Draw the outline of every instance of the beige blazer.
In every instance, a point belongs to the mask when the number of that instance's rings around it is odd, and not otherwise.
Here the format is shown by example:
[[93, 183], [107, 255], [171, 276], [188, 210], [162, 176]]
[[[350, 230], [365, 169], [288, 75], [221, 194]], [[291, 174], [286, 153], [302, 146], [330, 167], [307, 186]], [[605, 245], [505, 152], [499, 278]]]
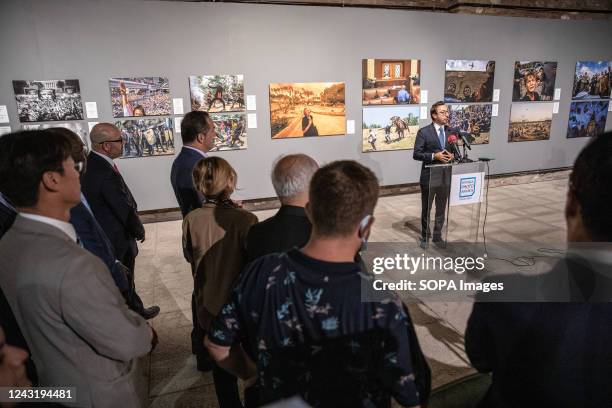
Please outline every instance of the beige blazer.
[[65, 386], [76, 387], [77, 405], [84, 407], [138, 407], [146, 405], [146, 387], [142, 373], [138, 368], [136, 358], [147, 354], [150, 349], [150, 330], [144, 319], [128, 310], [105, 265], [96, 257], [78, 245], [59, 229], [47, 224], [17, 216], [14, 224], [0, 241], [0, 284], [29, 346], [37, 369], [41, 386]]

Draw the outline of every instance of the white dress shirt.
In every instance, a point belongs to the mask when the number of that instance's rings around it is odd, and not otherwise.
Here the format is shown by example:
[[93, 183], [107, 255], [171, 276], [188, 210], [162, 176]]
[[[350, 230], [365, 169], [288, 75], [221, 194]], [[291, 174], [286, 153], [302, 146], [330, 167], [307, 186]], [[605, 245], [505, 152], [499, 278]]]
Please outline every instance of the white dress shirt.
[[196, 148], [189, 146], [184, 145], [183, 147], [189, 149], [190, 149], [197, 152], [203, 156], [205, 158], [207, 157], [206, 153]]
[[35, 214], [20, 212], [19, 215], [27, 219], [33, 220], [39, 222], [52, 226], [60, 230], [66, 234], [72, 241], [77, 242], [77, 236], [76, 232], [74, 228], [70, 223], [48, 217]]
[[93, 153], [101, 157], [107, 161], [113, 168], [116, 167], [116, 166], [113, 160], [109, 157], [105, 155], [104, 155], [92, 150]]

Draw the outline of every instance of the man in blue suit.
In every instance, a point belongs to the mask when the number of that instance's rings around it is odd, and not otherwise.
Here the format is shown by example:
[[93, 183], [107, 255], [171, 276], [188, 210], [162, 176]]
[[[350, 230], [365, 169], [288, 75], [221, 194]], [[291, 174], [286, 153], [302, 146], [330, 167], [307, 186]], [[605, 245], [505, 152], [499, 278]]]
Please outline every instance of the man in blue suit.
[[445, 211], [449, 193], [450, 171], [436, 171], [431, 179], [431, 169], [425, 165], [451, 163], [455, 156], [446, 149], [450, 147], [447, 141], [449, 114], [448, 108], [441, 100], [432, 105], [430, 112], [432, 119], [432, 123], [417, 132], [414, 149], [413, 158], [423, 162], [420, 177], [421, 199], [422, 204], [420, 245], [423, 249], [427, 248], [430, 237], [429, 219], [431, 207], [434, 201], [436, 206], [433, 236], [434, 244], [444, 247], [445, 243], [442, 237], [442, 228], [444, 223]]
[[[90, 136], [92, 150], [88, 156], [88, 170], [82, 177], [82, 191], [97, 221], [108, 237], [113, 247], [115, 256], [129, 271], [128, 278], [130, 287], [134, 288], [134, 276], [135, 258], [138, 253], [137, 240], [144, 242], [145, 236], [145, 230], [138, 216], [136, 203], [128, 187], [113, 160], [121, 156], [123, 148], [123, 140], [120, 130], [111, 123], [99, 123], [91, 129]], [[144, 307], [140, 298], [133, 289], [129, 303], [146, 319], [154, 318], [160, 311], [159, 306]]]
[[[182, 150], [173, 162], [170, 179], [178, 203], [184, 218], [192, 210], [201, 207], [203, 200], [202, 196], [195, 187], [193, 180], [193, 169], [197, 162], [206, 157], [206, 152], [210, 151], [214, 145], [214, 141], [216, 134], [214, 123], [206, 112], [198, 111], [193, 111], [186, 114], [181, 123], [181, 134], [183, 145]], [[195, 305], [195, 298], [192, 292], [192, 316], [193, 328], [191, 333], [192, 351], [196, 356], [198, 370], [203, 371], [211, 370], [212, 366], [203, 344], [205, 334], [203, 328], [199, 325]]]

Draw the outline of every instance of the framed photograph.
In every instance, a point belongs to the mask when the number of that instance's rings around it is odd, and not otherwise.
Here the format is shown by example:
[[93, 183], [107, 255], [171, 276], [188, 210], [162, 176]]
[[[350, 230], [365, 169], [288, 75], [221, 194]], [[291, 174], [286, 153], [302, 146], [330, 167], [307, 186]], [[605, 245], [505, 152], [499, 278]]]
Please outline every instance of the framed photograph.
[[583, 102], [571, 102], [568, 125], [567, 138], [589, 137], [598, 136], [604, 133], [608, 114], [609, 101], [587, 101]]
[[272, 139], [293, 138], [336, 135], [345, 135], [346, 131], [345, 100], [345, 84], [341, 82], [322, 82], [318, 83], [276, 83], [270, 84], [269, 96], [270, 100], [271, 129]]
[[448, 103], [492, 102], [495, 67], [495, 61], [487, 60], [446, 60], [445, 72], [444, 101]]
[[236, 150], [242, 150], [247, 149], [247, 122], [246, 113], [225, 113], [221, 114], [209, 114], [215, 125], [216, 133], [215, 144], [211, 151]]
[[419, 128], [419, 106], [390, 106], [388, 107], [379, 107], [363, 108], [362, 137], [362, 152], [372, 152], [413, 149], [417, 132]]
[[65, 122], [61, 123], [55, 122], [56, 123], [25, 124], [21, 125], [22, 130], [42, 130], [52, 128], [61, 127], [66, 128], [72, 131], [78, 135], [83, 143], [87, 150], [89, 150], [89, 136], [87, 123], [81, 122]]
[[491, 128], [492, 108], [492, 104], [462, 104], [458, 105], [449, 105], [450, 117], [449, 122], [449, 126], [471, 134], [474, 139], [469, 143], [474, 144], [488, 144], [489, 142]]
[[79, 120], [83, 120], [83, 108], [80, 90], [79, 81], [74, 79], [67, 79], [65, 80], [21, 80], [13, 81], [13, 87], [17, 105], [18, 114], [20, 122], [35, 122], [56, 121]]
[[514, 142], [548, 140], [550, 137], [550, 131], [552, 122], [553, 110], [553, 102], [536, 104], [528, 103], [513, 103], [511, 108], [510, 123], [508, 134], [508, 142]]
[[199, 75], [199, 76], [189, 76], [191, 107], [192, 111], [221, 112], [236, 112], [245, 111], [244, 82], [244, 75]]
[[149, 119], [136, 119], [117, 121], [114, 123], [119, 129], [124, 140], [123, 152], [121, 158], [132, 158], [149, 157], [167, 155], [172, 155], [175, 153], [174, 138], [173, 119], [169, 118], [153, 118]]
[[362, 59], [362, 103], [364, 106], [373, 105], [392, 105], [415, 104], [420, 103], [420, 60], [412, 59]]
[[609, 99], [612, 86], [612, 61], [578, 61], [576, 65], [573, 88], [572, 95], [572, 99], [578, 100], [581, 99]]
[[556, 79], [557, 62], [525, 61], [516, 61], [514, 69], [513, 102], [549, 101], [553, 100], [555, 83]]
[[172, 114], [169, 84], [168, 78], [160, 77], [128, 77], [124, 78], [111, 78], [109, 81], [113, 118], [130, 117], [153, 116], [163, 116]]

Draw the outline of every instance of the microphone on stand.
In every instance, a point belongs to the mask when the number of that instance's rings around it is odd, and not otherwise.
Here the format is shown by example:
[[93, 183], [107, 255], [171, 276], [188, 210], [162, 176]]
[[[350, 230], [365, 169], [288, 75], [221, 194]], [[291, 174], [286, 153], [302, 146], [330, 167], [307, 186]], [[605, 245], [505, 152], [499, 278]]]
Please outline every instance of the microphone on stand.
[[461, 155], [458, 148], [457, 143], [458, 138], [457, 137], [454, 133], [452, 133], [447, 137], [447, 142], [450, 144], [451, 150], [456, 160], [461, 159]]

